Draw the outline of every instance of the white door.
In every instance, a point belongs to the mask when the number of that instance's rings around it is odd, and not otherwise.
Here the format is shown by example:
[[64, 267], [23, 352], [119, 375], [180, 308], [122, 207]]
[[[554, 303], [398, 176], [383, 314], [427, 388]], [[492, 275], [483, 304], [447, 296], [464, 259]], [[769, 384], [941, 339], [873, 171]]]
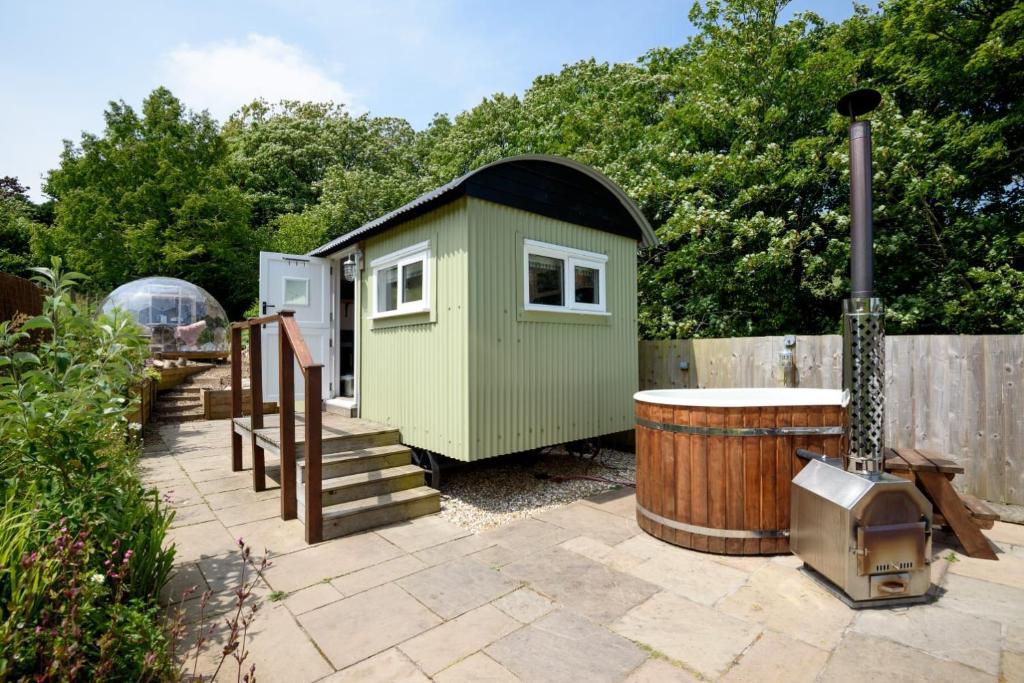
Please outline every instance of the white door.
[[[329, 354], [331, 333], [330, 313], [331, 289], [330, 264], [327, 259], [269, 252], [260, 252], [259, 292], [261, 315], [278, 313], [284, 310], [292, 310], [314, 362], [323, 364], [322, 388], [323, 398], [329, 398], [330, 366]], [[279, 333], [277, 324], [263, 326], [261, 340], [264, 401], [277, 401], [279, 397]], [[298, 362], [294, 369], [296, 401], [303, 401], [304, 384]]]

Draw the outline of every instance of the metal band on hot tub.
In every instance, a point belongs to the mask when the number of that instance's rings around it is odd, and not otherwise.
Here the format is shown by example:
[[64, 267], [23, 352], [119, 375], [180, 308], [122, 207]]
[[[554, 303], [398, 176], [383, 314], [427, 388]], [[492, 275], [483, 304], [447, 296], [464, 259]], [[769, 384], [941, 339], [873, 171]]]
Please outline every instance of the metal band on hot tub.
[[644, 516], [654, 522], [677, 530], [714, 537], [742, 539], [784, 538], [789, 536], [789, 530], [739, 530], [711, 528], [688, 524], [669, 519], [652, 512], [637, 503], [637, 510]]
[[844, 435], [844, 428], [840, 426], [784, 427], [706, 427], [657, 422], [637, 417], [636, 424], [640, 426], [652, 429], [679, 433], [710, 436], [795, 436], [818, 435]]

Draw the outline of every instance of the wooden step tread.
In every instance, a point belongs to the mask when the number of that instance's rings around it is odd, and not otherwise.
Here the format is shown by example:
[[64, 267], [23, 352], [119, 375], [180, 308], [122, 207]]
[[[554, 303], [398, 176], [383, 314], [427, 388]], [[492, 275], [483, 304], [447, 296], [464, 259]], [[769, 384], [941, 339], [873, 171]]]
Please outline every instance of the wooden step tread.
[[193, 410], [197, 410], [202, 411], [202, 404], [194, 402], [172, 402], [158, 401], [154, 407], [158, 412], [171, 413], [176, 413], [189, 412]]
[[[322, 443], [326, 444], [332, 442], [343, 441], [347, 439], [379, 435], [398, 434], [399, 430], [391, 427], [381, 426], [377, 428], [358, 431], [351, 431], [331, 430], [325, 427], [322, 431]], [[280, 437], [278, 428], [274, 426], [255, 430], [256, 435], [259, 439], [267, 442], [275, 446], [279, 445]], [[305, 433], [302, 424], [297, 422], [295, 432], [295, 444], [303, 444], [305, 440]]]
[[158, 391], [158, 397], [171, 397], [182, 396], [195, 397], [201, 394], [201, 388], [197, 387], [193, 387], [186, 385], [179, 385], [177, 387], [165, 390]]
[[321, 482], [323, 491], [343, 489], [349, 487], [375, 482], [382, 482], [403, 477], [424, 473], [423, 469], [415, 465], [399, 466], [325, 479]]
[[201, 410], [197, 413], [155, 414], [154, 419], [155, 421], [169, 423], [184, 422], [204, 420], [206, 418]]
[[171, 396], [161, 395], [156, 400], [157, 404], [168, 405], [202, 405], [202, 402], [199, 396], [194, 395], [176, 396]]
[[420, 500], [439, 497], [440, 491], [427, 486], [421, 486], [411, 489], [383, 495], [370, 497], [323, 507], [323, 519], [325, 523], [332, 520], [337, 520], [382, 508]]
[[162, 412], [170, 414], [177, 413], [190, 412], [197, 409], [201, 414], [203, 405], [199, 404], [169, 405], [157, 403], [154, 407], [155, 412]]
[[[322, 457], [322, 465], [325, 466], [332, 463], [347, 462], [378, 457], [391, 454], [405, 453], [410, 451], [409, 447], [401, 444], [392, 444], [394, 445], [377, 446], [325, 454]], [[304, 459], [300, 458], [296, 461], [300, 468], [304, 467], [305, 463]]]

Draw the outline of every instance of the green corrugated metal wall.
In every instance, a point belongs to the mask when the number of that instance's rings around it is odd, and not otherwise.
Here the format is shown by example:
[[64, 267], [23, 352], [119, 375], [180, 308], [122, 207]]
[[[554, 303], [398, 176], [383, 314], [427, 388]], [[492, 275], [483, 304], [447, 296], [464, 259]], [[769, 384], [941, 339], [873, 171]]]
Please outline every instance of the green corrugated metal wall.
[[[362, 311], [360, 342], [360, 416], [400, 427], [403, 443], [465, 459], [468, 451], [468, 387], [467, 372], [468, 336], [466, 286], [468, 277], [466, 200], [459, 200], [370, 239], [364, 245], [365, 268], [362, 275], [360, 298]], [[431, 313], [373, 321], [370, 317], [372, 297], [369, 290], [372, 273], [369, 263], [374, 259], [425, 240], [430, 240], [431, 255], [430, 276]]]
[[[370, 266], [363, 271], [361, 295], [362, 309], [360, 403], [361, 416], [400, 427], [404, 443], [470, 461], [633, 428], [632, 395], [638, 384], [636, 288], [636, 244], [634, 240], [469, 197], [439, 209], [365, 242], [365, 262], [427, 239], [431, 242], [432, 313], [380, 321], [370, 319]], [[522, 312], [522, 254], [524, 237], [608, 255], [606, 292], [610, 316]]]
[[[471, 332], [469, 350], [469, 459], [479, 459], [633, 428], [632, 394], [638, 386], [636, 283], [636, 242], [631, 239], [477, 199], [469, 198], [469, 323]], [[522, 255], [524, 238], [607, 254], [606, 291], [610, 316], [522, 313]], [[578, 321], [573, 323], [528, 321], [530, 317]]]

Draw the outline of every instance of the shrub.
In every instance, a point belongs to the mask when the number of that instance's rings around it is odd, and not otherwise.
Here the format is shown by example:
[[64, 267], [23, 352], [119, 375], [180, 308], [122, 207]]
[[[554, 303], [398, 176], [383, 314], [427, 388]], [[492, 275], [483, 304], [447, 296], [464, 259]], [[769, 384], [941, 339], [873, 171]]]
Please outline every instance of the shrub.
[[171, 569], [174, 551], [161, 548], [172, 514], [161, 508], [155, 491], [146, 491], [135, 474], [138, 446], [126, 417], [132, 407], [127, 397], [144, 371], [145, 343], [131, 317], [93, 316], [71, 296], [82, 275], [65, 272], [56, 258], [51, 269], [38, 269], [38, 280], [47, 290], [43, 314], [19, 324], [0, 322], [0, 487], [0, 679], [14, 678], [114, 680], [167, 678], [171, 664], [156, 597]]

